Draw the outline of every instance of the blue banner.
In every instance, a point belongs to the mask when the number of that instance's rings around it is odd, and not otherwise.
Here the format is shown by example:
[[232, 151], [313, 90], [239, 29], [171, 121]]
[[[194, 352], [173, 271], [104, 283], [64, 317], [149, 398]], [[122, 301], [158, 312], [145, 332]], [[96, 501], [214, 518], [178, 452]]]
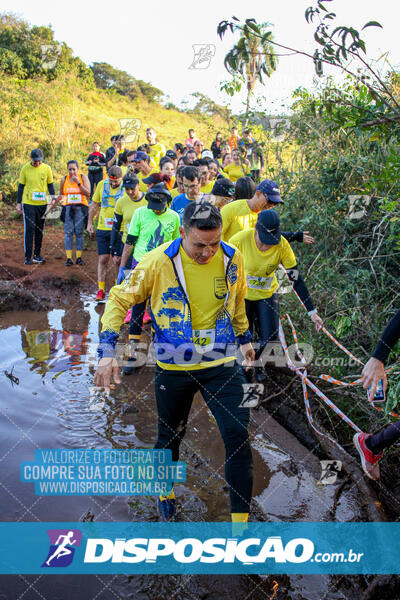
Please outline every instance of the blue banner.
[[0, 524], [0, 574], [243, 574], [400, 574], [400, 523], [334, 523], [330, 522], [312, 523], [251, 523], [247, 524], [217, 523], [127, 523], [121, 522], [64, 523], [9, 522]]

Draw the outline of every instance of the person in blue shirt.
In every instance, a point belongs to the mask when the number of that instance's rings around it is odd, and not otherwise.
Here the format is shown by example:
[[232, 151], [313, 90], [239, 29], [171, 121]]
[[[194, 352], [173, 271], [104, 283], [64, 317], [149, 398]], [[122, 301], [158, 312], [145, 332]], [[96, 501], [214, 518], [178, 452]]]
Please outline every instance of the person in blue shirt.
[[177, 195], [173, 200], [171, 204], [171, 209], [178, 213], [182, 224], [182, 219], [183, 213], [187, 205], [192, 201], [199, 201], [207, 198], [206, 194], [201, 193], [200, 189], [201, 183], [201, 174], [199, 168], [192, 166], [187, 166], [183, 168], [182, 174], [184, 193]]

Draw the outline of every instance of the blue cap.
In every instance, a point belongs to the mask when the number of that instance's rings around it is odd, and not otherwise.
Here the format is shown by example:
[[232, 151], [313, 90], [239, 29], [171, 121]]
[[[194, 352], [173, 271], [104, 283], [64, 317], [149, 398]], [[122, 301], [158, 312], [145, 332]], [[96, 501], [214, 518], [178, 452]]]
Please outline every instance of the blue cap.
[[280, 192], [278, 184], [272, 180], [263, 180], [255, 189], [261, 191], [267, 197], [270, 202], [277, 203], [284, 203], [280, 195]]
[[150, 159], [150, 158], [145, 152], [141, 151], [137, 151], [135, 154], [134, 158], [134, 162], [138, 162], [144, 160], [149, 161]]
[[265, 209], [259, 213], [255, 227], [258, 233], [261, 243], [268, 245], [278, 245], [281, 239], [280, 218], [278, 213], [272, 209]]

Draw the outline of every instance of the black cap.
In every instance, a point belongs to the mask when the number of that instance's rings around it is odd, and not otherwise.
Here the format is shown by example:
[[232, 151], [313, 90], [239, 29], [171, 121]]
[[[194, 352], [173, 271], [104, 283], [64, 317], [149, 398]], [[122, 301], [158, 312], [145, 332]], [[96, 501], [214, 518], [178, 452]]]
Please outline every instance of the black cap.
[[166, 156], [173, 159], [177, 159], [177, 154], [172, 150], [167, 150], [165, 156]]
[[233, 198], [235, 194], [235, 187], [232, 181], [226, 178], [218, 178], [215, 182], [211, 192], [213, 195], [218, 196]]
[[38, 148], [37, 149], [33, 149], [31, 152], [31, 159], [34, 161], [42, 161], [44, 160], [44, 156], [42, 151]]
[[261, 242], [266, 245], [278, 245], [281, 239], [280, 218], [278, 213], [272, 209], [265, 209], [259, 213], [255, 227], [258, 233]]
[[139, 183], [139, 179], [130, 175], [127, 175], [123, 180], [123, 187], [128, 188], [135, 188]]
[[146, 194], [145, 197], [148, 202], [148, 208], [155, 210], [163, 210], [169, 201], [170, 202], [172, 200], [172, 196], [166, 187], [164, 183], [154, 185]]

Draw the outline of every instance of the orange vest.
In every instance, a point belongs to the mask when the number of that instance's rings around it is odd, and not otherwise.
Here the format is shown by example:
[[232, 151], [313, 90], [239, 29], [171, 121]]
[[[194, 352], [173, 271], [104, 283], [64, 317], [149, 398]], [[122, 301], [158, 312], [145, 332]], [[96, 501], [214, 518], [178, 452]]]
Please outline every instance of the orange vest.
[[[71, 182], [68, 174], [65, 179], [63, 184], [62, 195], [66, 197], [63, 202], [64, 205], [77, 205], [82, 204], [88, 207], [88, 201], [87, 197], [82, 192], [79, 186], [76, 182]], [[83, 185], [82, 175], [78, 175], [81, 184]]]

